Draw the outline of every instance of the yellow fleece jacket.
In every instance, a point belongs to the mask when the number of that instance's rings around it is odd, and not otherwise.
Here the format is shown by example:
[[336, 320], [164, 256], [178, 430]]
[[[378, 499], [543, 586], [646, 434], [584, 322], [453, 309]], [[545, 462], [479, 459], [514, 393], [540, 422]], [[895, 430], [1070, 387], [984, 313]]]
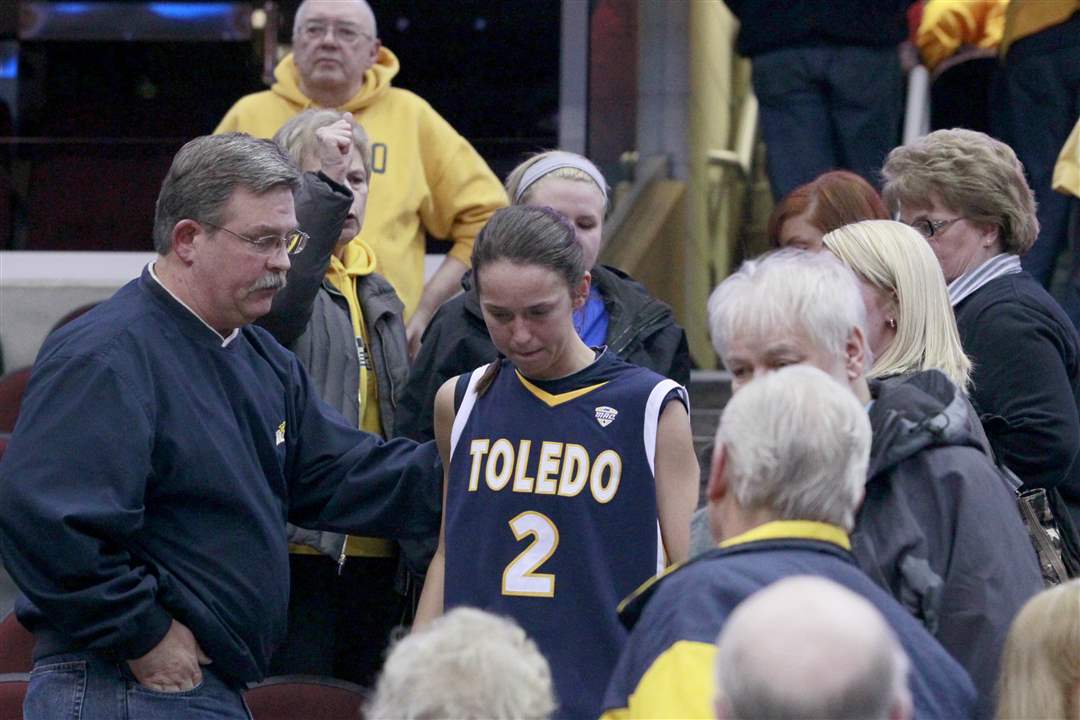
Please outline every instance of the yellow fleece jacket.
[[1070, 194], [1080, 199], [1080, 121], [1078, 121], [1062, 149], [1055, 166], [1052, 182], [1052, 186], [1054, 190], [1063, 194]]
[[[366, 131], [372, 148], [372, 175], [363, 228], [359, 237], [375, 251], [379, 271], [394, 287], [405, 306], [406, 321], [413, 314], [423, 290], [425, 242], [425, 231], [434, 237], [454, 241], [449, 254], [469, 266], [473, 240], [493, 212], [508, 203], [502, 185], [473, 147], [423, 99], [408, 91], [390, 86], [399, 69], [399, 61], [388, 48], [382, 47], [372, 68], [365, 72], [363, 88], [339, 110], [351, 112]], [[278, 64], [272, 89], [245, 96], [232, 106], [214, 132], [240, 131], [259, 137], [271, 137], [283, 124], [300, 111], [317, 106], [300, 92], [298, 73], [290, 53]]]
[[1004, 29], [1007, 0], [928, 0], [924, 7], [921, 21], [915, 36], [915, 43], [926, 66], [931, 69], [954, 54], [964, 45], [987, 49], [997, 48], [1001, 41]]
[[344, 297], [348, 306], [354, 336], [361, 339], [365, 354], [365, 361], [360, 365], [359, 390], [359, 407], [360, 429], [383, 436], [383, 432], [377, 395], [378, 387], [370, 356], [370, 345], [360, 303], [356, 290], [357, 278], [374, 272], [376, 263], [374, 253], [366, 243], [357, 236], [346, 246], [341, 261], [336, 255], [332, 256], [325, 277]]

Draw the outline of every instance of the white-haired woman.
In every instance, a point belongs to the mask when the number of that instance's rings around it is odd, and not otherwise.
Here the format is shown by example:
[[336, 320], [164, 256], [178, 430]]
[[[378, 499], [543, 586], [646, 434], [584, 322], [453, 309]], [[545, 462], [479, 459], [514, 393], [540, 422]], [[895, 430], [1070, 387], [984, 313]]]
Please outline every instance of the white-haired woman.
[[1039, 229], [1033, 195], [1015, 153], [1007, 145], [978, 132], [957, 129], [936, 131], [890, 153], [883, 169], [885, 201], [892, 211], [924, 236], [942, 268], [964, 350], [974, 363], [972, 399], [996, 454], [1029, 487], [1058, 488], [1074, 524], [1080, 524], [1080, 338], [1066, 314], [1035, 279], [1021, 268], [1020, 258], [1034, 243]]
[[[270, 313], [258, 321], [295, 354], [308, 372], [321, 398], [339, 410], [353, 425], [386, 438], [394, 435], [393, 414], [396, 399], [408, 371], [403, 305], [388, 281], [375, 272], [376, 258], [370, 247], [358, 239], [365, 215], [370, 163], [366, 132], [348, 115], [329, 110], [309, 110], [294, 116], [273, 138], [305, 172], [302, 186], [296, 195], [296, 213], [300, 226], [313, 229], [305, 252], [293, 257], [286, 287], [276, 296]], [[271, 671], [276, 674], [300, 673], [329, 675], [364, 684], [373, 682], [393, 627], [401, 621], [405, 602], [395, 588], [398, 548], [392, 541], [304, 529], [289, 525], [291, 587], [288, 634], [284, 645], [275, 652]]]
[[458, 720], [547, 720], [556, 708], [550, 666], [534, 642], [513, 619], [468, 607], [459, 607], [436, 619], [429, 625], [403, 638], [392, 647], [364, 716], [373, 720], [427, 720], [433, 718], [454, 718]]

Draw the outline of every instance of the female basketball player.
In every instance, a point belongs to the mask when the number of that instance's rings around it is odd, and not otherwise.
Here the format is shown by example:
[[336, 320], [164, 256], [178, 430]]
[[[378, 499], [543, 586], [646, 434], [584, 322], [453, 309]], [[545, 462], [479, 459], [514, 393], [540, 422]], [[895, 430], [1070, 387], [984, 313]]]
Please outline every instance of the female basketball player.
[[609, 672], [623, 644], [625, 633], [616, 616], [618, 602], [669, 562], [686, 559], [690, 518], [697, 496], [698, 468], [692, 445], [685, 388], [648, 370], [624, 362], [604, 347], [589, 348], [574, 329], [573, 314], [589, 297], [590, 279], [581, 247], [568, 220], [548, 208], [514, 206], [496, 212], [475, 242], [472, 263], [484, 319], [500, 357], [488, 365], [446, 382], [436, 396], [435, 429], [445, 468], [443, 528], [419, 606], [418, 626], [450, 606], [467, 605], [514, 617], [537, 642], [551, 664], [562, 716], [596, 718]]

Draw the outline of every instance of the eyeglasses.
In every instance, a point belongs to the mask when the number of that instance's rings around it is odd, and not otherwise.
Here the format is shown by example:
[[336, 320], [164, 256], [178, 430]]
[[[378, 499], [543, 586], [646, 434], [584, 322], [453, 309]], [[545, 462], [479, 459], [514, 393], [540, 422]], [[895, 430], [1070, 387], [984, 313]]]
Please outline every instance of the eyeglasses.
[[311, 41], [321, 40], [326, 37], [328, 33], [332, 31], [335, 38], [345, 45], [356, 45], [362, 37], [370, 42], [374, 38], [352, 25], [336, 25], [313, 21], [303, 23], [299, 30], [301, 36], [305, 39]]
[[921, 234], [925, 238], [929, 239], [946, 227], [964, 218], [962, 216], [946, 220], [932, 220], [923, 218], [908, 224]]
[[270, 255], [275, 253], [284, 248], [288, 254], [295, 255], [302, 252], [310, 236], [298, 229], [292, 230], [283, 235], [268, 234], [256, 238], [252, 238], [242, 235], [223, 227], [204, 221], [197, 222], [225, 232], [251, 245], [261, 254]]

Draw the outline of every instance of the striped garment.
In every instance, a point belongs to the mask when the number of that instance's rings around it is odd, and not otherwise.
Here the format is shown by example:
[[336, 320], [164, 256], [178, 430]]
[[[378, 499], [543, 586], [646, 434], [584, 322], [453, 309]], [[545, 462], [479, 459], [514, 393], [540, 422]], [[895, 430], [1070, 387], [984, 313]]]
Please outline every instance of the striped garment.
[[967, 272], [948, 284], [947, 289], [951, 305], [954, 309], [961, 301], [992, 280], [1006, 275], [1020, 273], [1022, 269], [1019, 255], [1003, 253], [995, 256], [974, 269]]

